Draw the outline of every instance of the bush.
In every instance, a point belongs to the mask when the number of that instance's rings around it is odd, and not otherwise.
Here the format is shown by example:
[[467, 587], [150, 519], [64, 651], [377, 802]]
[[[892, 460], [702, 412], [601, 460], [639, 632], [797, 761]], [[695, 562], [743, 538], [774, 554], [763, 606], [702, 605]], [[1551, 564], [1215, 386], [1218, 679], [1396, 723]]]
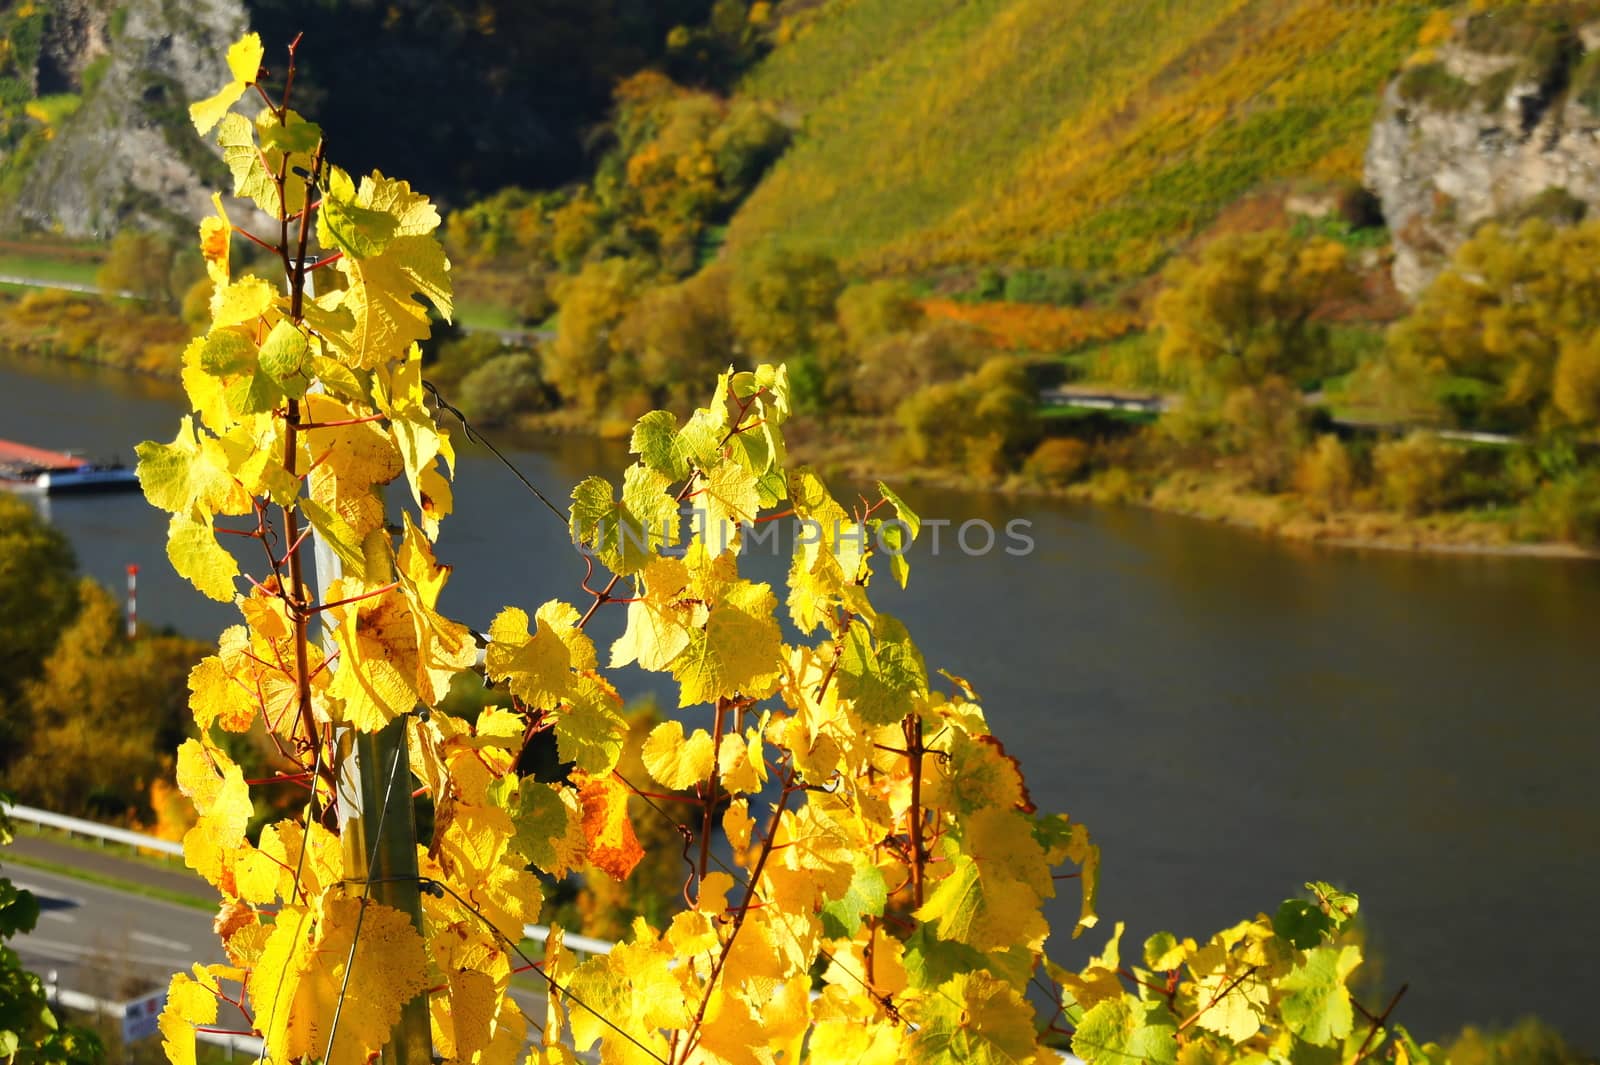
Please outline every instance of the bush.
[[1526, 1018], [1509, 1029], [1496, 1032], [1485, 1032], [1473, 1026], [1467, 1027], [1449, 1048], [1446, 1058], [1454, 1065], [1592, 1065], [1594, 1059], [1576, 1051], [1550, 1026], [1534, 1018]]
[[989, 302], [1001, 300], [1004, 296], [1006, 288], [1006, 276], [994, 267], [986, 267], [980, 271], [975, 281], [971, 296], [980, 301]]
[[583, 412], [598, 412], [615, 389], [629, 384], [627, 368], [618, 357], [619, 349], [612, 334], [627, 313], [649, 270], [635, 260], [613, 258], [586, 264], [580, 274], [564, 282], [559, 288], [560, 316], [557, 336], [543, 348], [543, 376], [566, 401]]
[[837, 302], [837, 318], [845, 339], [855, 355], [868, 345], [891, 335], [914, 330], [923, 320], [924, 314], [913, 290], [904, 281], [880, 280], [851, 286], [841, 293]]
[[459, 404], [468, 417], [481, 424], [492, 425], [520, 412], [537, 408], [540, 404], [542, 389], [537, 360], [529, 353], [515, 352], [493, 358], [474, 369], [463, 378], [459, 387]]
[[1343, 244], [1322, 237], [1299, 242], [1283, 231], [1225, 236], [1207, 246], [1196, 262], [1181, 262], [1168, 273], [1167, 284], [1155, 304], [1155, 321], [1164, 333], [1159, 355], [1164, 372], [1181, 375], [1195, 391], [1254, 383], [1273, 373], [1297, 380], [1317, 373], [1327, 362], [1328, 328], [1315, 319], [1315, 312], [1326, 303], [1351, 296], [1359, 287]]
[[1566, 541], [1587, 545], [1600, 544], [1600, 474], [1592, 470], [1574, 470], [1545, 481], [1524, 501], [1518, 521], [1518, 533], [1533, 539]]
[[715, 264], [685, 282], [648, 290], [631, 307], [617, 329], [617, 346], [635, 361], [640, 384], [652, 398], [646, 402], [677, 410], [689, 410], [701, 398], [699, 383], [725, 369], [733, 360], [735, 342], [729, 317], [728, 268]]
[[1004, 282], [1003, 297], [1006, 302], [1066, 305], [1076, 306], [1083, 303], [1087, 295], [1086, 287], [1081, 277], [1053, 272], [1030, 270], [1020, 270], [1010, 275]]
[[1316, 443], [1302, 452], [1297, 463], [1294, 482], [1297, 489], [1315, 509], [1325, 514], [1344, 509], [1349, 505], [1356, 482], [1354, 467], [1348, 451], [1337, 437], [1331, 434], [1324, 434], [1317, 439]]
[[1460, 461], [1460, 451], [1429, 432], [1414, 431], [1403, 439], [1382, 442], [1375, 447], [1373, 455], [1374, 474], [1385, 502], [1407, 514], [1415, 516], [1441, 507], [1448, 498], [1451, 479]]
[[1029, 457], [1024, 466], [1024, 473], [1042, 483], [1052, 485], [1065, 485], [1079, 479], [1088, 467], [1091, 449], [1085, 441], [1069, 437], [1054, 437], [1043, 440]]
[[976, 476], [994, 479], [1015, 468], [1020, 457], [1031, 447], [1038, 433], [1033, 394], [1029, 388], [1025, 368], [1016, 359], [1001, 357], [992, 359], [975, 372], [958, 381], [935, 384], [903, 400], [895, 414], [904, 432], [903, 445], [908, 459], [919, 464], [962, 470]]
[[1236, 456], [1249, 475], [1252, 486], [1267, 491], [1280, 491], [1287, 486], [1295, 470], [1297, 458], [1305, 442], [1307, 415], [1300, 394], [1284, 378], [1273, 376], [1257, 385], [1238, 388], [1228, 394], [1221, 408], [1221, 439], [1225, 450]]
[[178, 289], [175, 285], [178, 256], [171, 240], [151, 233], [141, 233], [125, 230], [112, 240], [104, 263], [94, 277], [94, 282], [107, 294], [125, 293], [131, 296], [175, 309], [187, 284]]
[[979, 366], [988, 354], [975, 330], [954, 322], [933, 322], [914, 332], [902, 332], [884, 337], [864, 350], [853, 354], [853, 365], [848, 382], [849, 401], [852, 409], [865, 413], [887, 413], [907, 397], [937, 383], [955, 380]]

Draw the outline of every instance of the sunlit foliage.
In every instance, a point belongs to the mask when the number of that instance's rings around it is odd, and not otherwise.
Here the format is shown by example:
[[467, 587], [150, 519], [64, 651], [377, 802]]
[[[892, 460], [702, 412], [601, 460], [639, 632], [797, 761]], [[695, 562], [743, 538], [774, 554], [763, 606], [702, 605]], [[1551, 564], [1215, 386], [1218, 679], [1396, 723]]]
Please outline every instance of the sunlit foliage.
[[913, 270], [949, 263], [1056, 266], [1123, 278], [1148, 272], [1240, 195], [1269, 180], [1309, 173], [1356, 178], [1382, 83], [1411, 49], [1430, 5], [1355, 5], [1329, 0], [1268, 4], [1221, 0], [1103, 4], [1079, 0], [986, 0], [976, 3], [861, 0], [825, 9], [804, 34], [778, 47], [747, 80], [747, 92], [803, 115], [806, 133], [735, 219], [729, 241], [741, 251], [769, 243], [817, 242], [852, 270]]

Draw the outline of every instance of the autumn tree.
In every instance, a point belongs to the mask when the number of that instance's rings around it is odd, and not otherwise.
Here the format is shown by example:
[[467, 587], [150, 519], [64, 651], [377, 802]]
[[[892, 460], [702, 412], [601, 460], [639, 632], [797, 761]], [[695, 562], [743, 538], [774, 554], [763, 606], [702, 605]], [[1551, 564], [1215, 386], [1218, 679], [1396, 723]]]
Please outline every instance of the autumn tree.
[[1324, 514], [1342, 510], [1350, 504], [1357, 482], [1355, 467], [1348, 450], [1335, 434], [1323, 434], [1300, 455], [1295, 467], [1294, 486], [1315, 509]]
[[966, 471], [985, 478], [998, 478], [1013, 469], [1037, 438], [1036, 401], [1021, 363], [1012, 357], [993, 357], [976, 371], [958, 380], [935, 384], [905, 398], [894, 414], [902, 429], [906, 457], [916, 463]]
[[855, 353], [887, 337], [916, 330], [926, 320], [921, 305], [910, 285], [899, 280], [881, 279], [849, 286], [841, 292], [837, 302], [837, 318], [845, 342]]
[[684, 282], [647, 289], [631, 306], [617, 329], [616, 344], [634, 359], [640, 384], [650, 392], [658, 405], [681, 411], [691, 409], [698, 393], [694, 383], [733, 361], [736, 342], [730, 317], [729, 300], [730, 271], [725, 265], [712, 265]]
[[475, 421], [487, 425], [499, 423], [520, 412], [534, 410], [541, 405], [543, 386], [536, 357], [525, 352], [513, 351], [495, 355], [474, 368], [461, 379], [459, 391], [460, 406]]
[[1155, 324], [1164, 332], [1158, 355], [1164, 371], [1184, 379], [1194, 393], [1253, 384], [1275, 374], [1295, 381], [1321, 373], [1328, 351], [1328, 327], [1314, 316], [1321, 306], [1349, 296], [1357, 283], [1342, 244], [1322, 237], [1300, 242], [1281, 231], [1223, 236], [1207, 245], [1195, 260], [1181, 260], [1168, 273], [1163, 291], [1155, 303]]
[[852, 348], [846, 360], [849, 402], [852, 409], [865, 413], [889, 413], [903, 400], [935, 384], [953, 382], [977, 368], [993, 355], [974, 329], [962, 323], [948, 320], [930, 322], [912, 330], [887, 333], [858, 350]]
[[1388, 355], [1395, 364], [1426, 376], [1460, 422], [1518, 432], [1573, 428], [1591, 431], [1600, 417], [1600, 348], [1593, 325], [1600, 312], [1600, 220], [1563, 228], [1535, 218], [1515, 228], [1489, 224], [1459, 248], [1451, 263], [1422, 296], [1411, 314], [1391, 329]]
[[[30, 678], [37, 676], [60, 633], [79, 606], [75, 556], [64, 535], [42, 521], [32, 507], [12, 494], [0, 492], [0, 712]], [[0, 714], [0, 749], [12, 750], [13, 738], [7, 734], [12, 717], [8, 711]]]
[[97, 582], [85, 577], [77, 585], [78, 610], [44, 663], [42, 674], [24, 686], [14, 715], [20, 726], [13, 757], [5, 769], [8, 781], [23, 800], [61, 813], [115, 820], [144, 815], [151, 783], [171, 771], [171, 753], [190, 730], [185, 682], [191, 669], [206, 652], [202, 643], [176, 636], [146, 632], [132, 642], [126, 638], [120, 603]]
[[190, 272], [183, 269], [173, 241], [164, 235], [127, 230], [114, 237], [106, 257], [96, 274], [96, 284], [103, 292], [113, 295], [123, 294], [166, 307], [176, 307], [195, 281], [198, 270]]
[[1386, 503], [1407, 514], [1415, 516], [1440, 507], [1448, 497], [1450, 481], [1461, 460], [1461, 449], [1419, 429], [1402, 438], [1379, 443], [1373, 451], [1374, 476]]
[[561, 311], [557, 336], [545, 346], [542, 360], [543, 376], [573, 407], [590, 414], [601, 410], [620, 384], [630, 378], [615, 332], [644, 282], [646, 269], [635, 261], [613, 258], [586, 264], [579, 274], [563, 283], [559, 292]]
[[737, 261], [729, 296], [732, 320], [743, 351], [754, 360], [787, 359], [806, 384], [805, 394], [796, 397], [802, 406], [825, 407], [845, 387], [838, 374], [841, 346], [835, 306], [846, 285], [836, 262], [824, 253], [768, 248]]

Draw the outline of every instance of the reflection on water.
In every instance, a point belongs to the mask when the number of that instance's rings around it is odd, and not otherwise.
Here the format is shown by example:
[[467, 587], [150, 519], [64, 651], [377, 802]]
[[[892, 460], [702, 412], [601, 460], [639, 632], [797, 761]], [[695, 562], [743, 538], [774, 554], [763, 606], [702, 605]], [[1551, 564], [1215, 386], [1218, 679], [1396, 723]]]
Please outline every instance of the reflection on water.
[[[923, 543], [913, 550], [911, 588], [875, 583], [879, 604], [908, 622], [932, 665], [969, 678], [982, 694], [994, 727], [1027, 769], [1036, 802], [1086, 821], [1104, 846], [1103, 924], [1126, 918], [1133, 943], [1161, 927], [1197, 936], [1266, 909], [1309, 879], [1334, 879], [1361, 892], [1388, 987], [1409, 981], [1404, 1016], [1427, 1035], [1539, 1011], [1590, 1046], [1600, 1045], [1600, 1025], [1580, 996], [1592, 983], [1586, 950], [1600, 928], [1591, 900], [1600, 865], [1600, 809], [1591, 788], [1600, 724], [1591, 707], [1600, 679], [1590, 619], [1600, 612], [1600, 566], [1544, 560], [1422, 557], [1315, 549], [1156, 514], [910, 488], [904, 495], [927, 518], [1031, 521], [1032, 555], [967, 557], [946, 538], [937, 560]], [[438, 545], [441, 559], [457, 564], [443, 607], [480, 628], [506, 603], [532, 608], [552, 597], [576, 599], [583, 570], [558, 522], [488, 455], [462, 448], [456, 510]], [[45, 446], [128, 452], [138, 440], [174, 434], [176, 390], [156, 381], [0, 367], [0, 436]], [[229, 623], [231, 608], [203, 600], [172, 576], [163, 556], [164, 520], [135, 495], [53, 502], [50, 518], [71, 537], [87, 570], [116, 587], [126, 562], [141, 563], [141, 613], [201, 635]], [[512, 459], [558, 504], [581, 476], [620, 469], [622, 447], [575, 437], [512, 450]], [[784, 560], [764, 551], [749, 561], [755, 579], [781, 582]], [[671, 692], [633, 669], [617, 677], [626, 693]], [[620, 632], [620, 610], [598, 616], [594, 634], [602, 649]], [[1057, 948], [1067, 962], [1100, 945], [1104, 934]], [[1064, 898], [1052, 916], [1064, 925], [1074, 907]]]

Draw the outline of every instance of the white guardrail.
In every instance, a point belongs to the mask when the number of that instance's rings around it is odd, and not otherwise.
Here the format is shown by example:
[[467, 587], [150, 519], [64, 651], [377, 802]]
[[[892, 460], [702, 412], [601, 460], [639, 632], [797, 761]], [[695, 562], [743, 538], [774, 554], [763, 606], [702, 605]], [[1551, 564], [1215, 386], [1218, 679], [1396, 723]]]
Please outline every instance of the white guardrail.
[[[15, 820], [179, 857], [183, 854], [181, 844], [156, 837], [22, 805], [3, 804], [5, 814]], [[135, 1004], [106, 1002], [70, 990], [54, 990], [53, 1000], [68, 1008], [88, 1010], [123, 1016]], [[260, 1056], [262, 1043], [254, 1037], [198, 1032], [197, 1039]], [[608, 954], [614, 946], [612, 942], [575, 934], [564, 934], [563, 942], [567, 949], [584, 954]], [[546, 942], [552, 931], [547, 925], [525, 925], [524, 938], [542, 944]], [[1080, 1059], [1058, 1051], [1064, 1065], [1082, 1065]]]
[[[5, 815], [17, 821], [58, 829], [70, 833], [182, 858], [183, 850], [181, 843], [130, 830], [118, 828], [23, 805], [3, 804]], [[565, 934], [562, 941], [569, 950], [585, 954], [608, 954], [614, 946], [612, 942], [575, 934]], [[546, 942], [552, 931], [548, 926], [527, 924], [524, 929], [525, 938], [541, 944]]]

